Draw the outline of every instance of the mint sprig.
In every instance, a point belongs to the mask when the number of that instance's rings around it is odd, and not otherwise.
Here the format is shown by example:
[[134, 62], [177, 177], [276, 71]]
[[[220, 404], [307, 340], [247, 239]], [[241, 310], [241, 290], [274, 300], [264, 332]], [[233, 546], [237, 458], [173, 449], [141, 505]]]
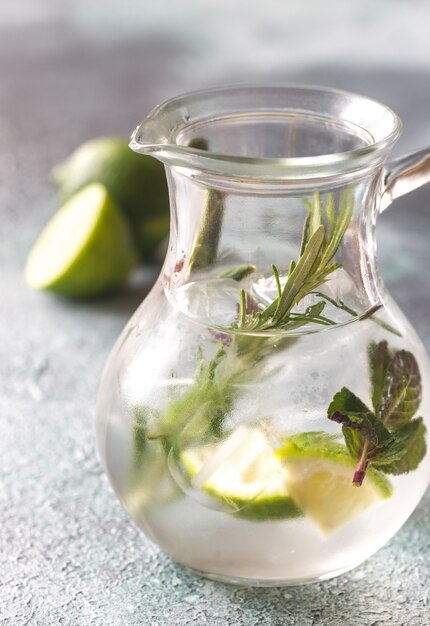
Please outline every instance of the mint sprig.
[[344, 387], [335, 395], [328, 409], [328, 418], [341, 424], [344, 437], [351, 456], [358, 460], [352, 483], [361, 486], [370, 463], [387, 474], [402, 474], [417, 468], [426, 453], [426, 430], [422, 417], [413, 418], [420, 405], [422, 394], [421, 378], [417, 361], [411, 353], [404, 350], [390, 350], [386, 341], [370, 344], [368, 351], [373, 410], [369, 409], [359, 398], [348, 389]]

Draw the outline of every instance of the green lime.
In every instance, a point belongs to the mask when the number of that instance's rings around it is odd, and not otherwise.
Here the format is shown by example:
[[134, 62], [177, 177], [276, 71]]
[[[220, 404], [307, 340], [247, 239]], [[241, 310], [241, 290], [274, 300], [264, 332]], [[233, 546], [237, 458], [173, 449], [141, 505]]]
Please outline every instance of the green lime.
[[160, 243], [167, 235], [169, 228], [169, 201], [164, 166], [153, 157], [137, 154], [129, 148], [127, 139], [116, 137], [103, 137], [88, 141], [80, 146], [68, 159], [53, 170], [53, 176], [58, 188], [60, 201], [65, 202], [82, 188], [91, 183], [98, 182], [104, 185], [113, 199], [129, 220], [137, 248], [143, 257], [148, 258], [153, 254]]
[[65, 296], [82, 297], [98, 295], [111, 291], [124, 284], [136, 260], [136, 255], [128, 224], [120, 211], [110, 197], [105, 187], [100, 184], [93, 184], [86, 187], [68, 201], [53, 217], [42, 232], [29, 254], [25, 272], [26, 281], [33, 289], [49, 289]]
[[195, 488], [201, 488], [226, 506], [230, 511], [243, 518], [255, 521], [282, 519], [298, 517], [302, 514], [289, 495], [286, 472], [281, 461], [276, 456], [274, 450], [265, 434], [258, 428], [240, 426], [223, 442], [204, 445], [186, 449], [180, 455], [180, 459], [190, 478], [191, 485]]
[[392, 492], [391, 484], [383, 474], [369, 467], [363, 486], [357, 487], [352, 484], [352, 478], [356, 462], [350, 456], [346, 446], [335, 441], [334, 437], [320, 432], [309, 432], [292, 436], [285, 441], [285, 445], [277, 451], [277, 457], [282, 461], [287, 472], [289, 492], [298, 506], [313, 520], [325, 535], [347, 524], [368, 509], [391, 496]]

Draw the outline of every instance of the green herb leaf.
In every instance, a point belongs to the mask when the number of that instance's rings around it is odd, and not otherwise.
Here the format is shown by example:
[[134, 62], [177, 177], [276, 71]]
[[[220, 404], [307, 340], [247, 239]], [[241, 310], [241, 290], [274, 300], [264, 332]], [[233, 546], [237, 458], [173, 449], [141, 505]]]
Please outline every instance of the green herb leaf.
[[289, 275], [283, 291], [282, 296], [278, 301], [278, 305], [273, 318], [275, 324], [282, 319], [291, 308], [294, 303], [295, 298], [299, 292], [303, 284], [312, 271], [325, 237], [325, 227], [321, 225], [311, 237], [305, 248], [303, 254], [298, 261], [294, 269]]
[[327, 221], [329, 226], [330, 230], [333, 231], [336, 221], [335, 208], [335, 199], [333, 193], [328, 193], [327, 195], [326, 204], [325, 208]]
[[166, 451], [175, 445], [180, 447], [196, 441], [202, 440], [210, 434], [215, 437], [219, 437], [223, 421], [231, 408], [233, 397], [233, 377], [224, 380], [220, 375], [218, 368], [228, 355], [224, 345], [217, 350], [213, 358], [206, 364], [202, 362], [193, 384], [182, 396], [172, 403], [162, 417], [158, 420], [156, 432], [148, 432], [148, 439], [160, 439]]
[[378, 407], [384, 394], [386, 391], [386, 378], [388, 366], [390, 362], [391, 357], [388, 350], [388, 344], [385, 340], [378, 343], [372, 342], [368, 348], [368, 355], [370, 370], [370, 374], [372, 389], [372, 403], [376, 413], [378, 411]]
[[321, 202], [320, 193], [316, 191], [312, 195], [312, 202], [309, 208], [309, 233], [311, 237], [314, 234], [322, 224], [322, 217]]
[[344, 235], [351, 221], [353, 205], [353, 199], [351, 190], [346, 190], [343, 195], [339, 215], [335, 223], [330, 240], [325, 251], [320, 264], [323, 266], [330, 262], [337, 251]]
[[310, 219], [310, 214], [308, 213], [303, 226], [301, 244], [300, 248], [299, 257], [301, 257], [308, 242], [309, 238], [309, 233], [310, 227], [309, 229]]
[[358, 397], [345, 387], [343, 387], [339, 392], [334, 395], [333, 399], [328, 408], [328, 415], [330, 419], [333, 414], [337, 412], [347, 415], [355, 416], [354, 415], [372, 414], [371, 412], [363, 402]]
[[350, 451], [354, 451], [353, 456], [357, 456], [357, 451], [359, 454], [363, 451], [359, 447], [360, 441], [367, 440], [371, 445], [370, 454], [377, 455], [378, 451], [382, 451], [395, 440], [388, 430], [373, 412], [368, 409], [364, 403], [348, 389], [344, 387], [334, 397], [328, 409], [328, 418], [343, 425], [343, 430], [348, 429], [358, 432], [361, 436], [360, 438], [355, 438], [352, 443], [347, 441]]
[[221, 278], [230, 278], [238, 282], [242, 280], [249, 275], [256, 271], [256, 267], [253, 265], [240, 264], [232, 267], [225, 271], [218, 276]]
[[246, 293], [244, 289], [241, 289], [240, 294], [239, 312], [240, 320], [240, 327], [243, 327], [246, 323], [247, 308], [246, 297]]
[[313, 305], [309, 306], [306, 310], [306, 314], [310, 317], [319, 317], [324, 309], [325, 307], [325, 303], [324, 301], [320, 301]]
[[422, 416], [414, 419], [395, 431], [396, 438], [402, 441], [402, 444], [405, 449], [405, 453], [398, 459], [393, 459], [392, 463], [379, 465], [379, 469], [386, 473], [396, 475], [403, 474], [416, 469], [426, 454], [427, 449], [425, 437], [426, 437], [426, 428]]
[[[369, 463], [385, 472], [385, 467], [391, 464], [402, 463], [402, 459], [407, 455], [411, 442], [415, 437], [415, 429], [407, 428], [396, 431], [390, 432], [374, 414], [367, 409], [362, 413], [341, 413], [336, 411], [329, 418], [342, 424], [342, 429], [348, 449], [352, 457], [359, 461], [354, 478], [354, 482], [361, 484]], [[340, 392], [337, 404], [341, 404], [341, 396], [347, 399], [346, 405], [358, 406], [363, 403], [345, 388]]]
[[393, 354], [385, 370], [386, 383], [376, 408], [378, 414], [383, 422], [391, 429], [396, 429], [406, 424], [414, 415], [417, 411], [420, 405], [422, 397], [422, 389], [421, 378], [417, 361], [411, 353], [401, 349]]
[[282, 289], [281, 287], [279, 273], [277, 268], [273, 263], [272, 266], [272, 271], [274, 275], [277, 289], [278, 297], [278, 299], [280, 299], [282, 295]]
[[[305, 313], [292, 312], [293, 308], [304, 298], [328, 280], [330, 275], [340, 268], [341, 264], [333, 260], [351, 219], [353, 203], [352, 190], [347, 190], [342, 196], [338, 215], [336, 216], [334, 194], [326, 194], [325, 206], [318, 191], [312, 194], [312, 202], [303, 200], [309, 211], [304, 224], [299, 258], [297, 262], [291, 261], [283, 288], [281, 288], [280, 274], [276, 266], [271, 266], [277, 288], [277, 297], [264, 309], [255, 311], [243, 318], [243, 308], [239, 307], [239, 320], [233, 325], [243, 332], [252, 332], [264, 330], [293, 330], [310, 323], [329, 326], [336, 323], [321, 315], [322, 305], [320, 301], [315, 309], [308, 307]], [[323, 224], [323, 212], [329, 227], [329, 232]]]
[[422, 417], [411, 420], [420, 405], [422, 391], [420, 373], [416, 359], [411, 353], [404, 350], [394, 351], [389, 349], [387, 342], [371, 343], [368, 350], [372, 397], [375, 412], [370, 411], [366, 405], [345, 386], [334, 397], [328, 409], [328, 418], [341, 424], [344, 437], [351, 456], [359, 461], [352, 481], [359, 486], [364, 479], [369, 463], [386, 473], [397, 474], [405, 473], [417, 468], [426, 453], [426, 431]]
[[358, 460], [362, 453], [363, 448], [365, 444], [365, 437], [357, 430], [350, 428], [346, 426], [342, 426], [342, 432], [344, 436], [345, 441], [350, 454], [354, 459]]

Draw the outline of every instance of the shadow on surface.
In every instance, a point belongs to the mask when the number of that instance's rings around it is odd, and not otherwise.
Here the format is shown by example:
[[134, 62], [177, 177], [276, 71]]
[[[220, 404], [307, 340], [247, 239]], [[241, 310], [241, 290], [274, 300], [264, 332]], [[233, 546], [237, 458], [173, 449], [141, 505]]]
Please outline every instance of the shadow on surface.
[[98, 297], [91, 298], [75, 299], [58, 296], [54, 294], [41, 294], [48, 298], [52, 298], [60, 308], [63, 307], [78, 312], [93, 312], [96, 314], [107, 312], [124, 316], [130, 316], [139, 306], [149, 293], [156, 281], [160, 270], [158, 266], [155, 265], [148, 268], [138, 268], [132, 276], [128, 284], [118, 291]]

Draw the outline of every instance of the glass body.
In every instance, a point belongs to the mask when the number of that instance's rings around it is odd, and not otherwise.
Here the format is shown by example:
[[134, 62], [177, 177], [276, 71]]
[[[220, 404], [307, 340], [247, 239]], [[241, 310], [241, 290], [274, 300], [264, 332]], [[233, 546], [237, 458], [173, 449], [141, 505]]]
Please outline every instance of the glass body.
[[430, 363], [418, 336], [383, 287], [377, 268], [374, 228], [379, 208], [387, 205], [385, 160], [400, 131], [400, 121], [388, 108], [362, 97], [327, 90], [282, 87], [221, 90], [191, 94], [169, 102], [155, 110], [133, 134], [132, 148], [153, 154], [166, 163], [172, 211], [169, 250], [160, 277], [119, 338], [104, 371], [97, 405], [97, 436], [101, 459], [115, 492], [134, 521], [159, 547], [179, 562], [211, 577], [236, 582], [263, 585], [296, 584], [330, 577], [353, 568], [385, 544], [403, 524], [422, 497], [430, 478], [430, 459], [426, 449], [426, 429], [430, 415]]

